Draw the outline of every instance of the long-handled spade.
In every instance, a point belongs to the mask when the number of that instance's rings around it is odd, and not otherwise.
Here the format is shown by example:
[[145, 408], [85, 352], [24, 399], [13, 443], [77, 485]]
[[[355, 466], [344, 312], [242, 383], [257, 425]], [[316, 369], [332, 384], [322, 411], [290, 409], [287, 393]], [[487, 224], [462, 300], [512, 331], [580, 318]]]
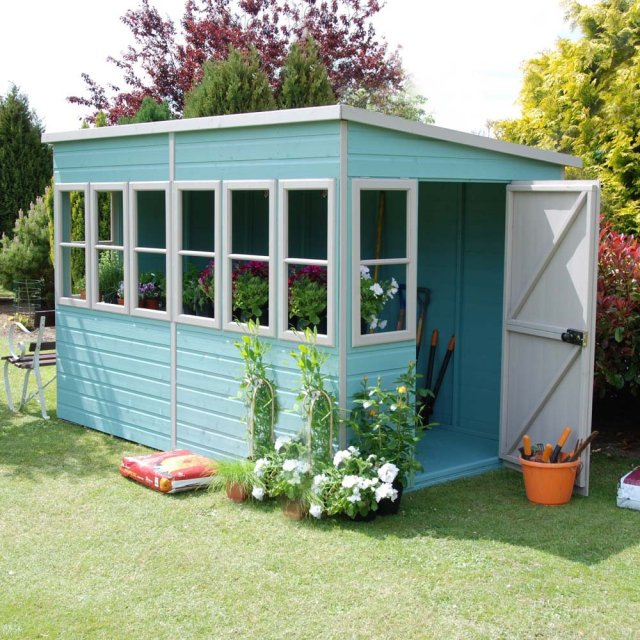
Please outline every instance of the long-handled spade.
[[[435, 403], [439, 394], [448, 366], [455, 348], [455, 336], [451, 336], [443, 361], [441, 365], [431, 394], [427, 396], [423, 403], [423, 423], [428, 424], [434, 408]], [[427, 389], [430, 389], [433, 367], [432, 359], [434, 358], [435, 350], [438, 339], [437, 329], [432, 336], [432, 343], [430, 355], [430, 363], [428, 367], [427, 378]]]

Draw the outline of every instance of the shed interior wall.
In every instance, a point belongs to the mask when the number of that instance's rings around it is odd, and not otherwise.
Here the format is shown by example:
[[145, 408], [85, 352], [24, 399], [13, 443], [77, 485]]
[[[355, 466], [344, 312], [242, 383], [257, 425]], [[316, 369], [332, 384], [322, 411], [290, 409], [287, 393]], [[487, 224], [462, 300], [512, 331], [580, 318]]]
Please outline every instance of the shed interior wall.
[[450, 336], [455, 335], [456, 347], [435, 405], [432, 422], [438, 423], [423, 438], [420, 454], [426, 471], [416, 480], [419, 485], [468, 474], [498, 465], [504, 251], [506, 188], [504, 184], [422, 182], [419, 189], [418, 234], [418, 285], [430, 289], [430, 295], [417, 372], [426, 375], [432, 332], [436, 328], [440, 333], [436, 354], [432, 388], [445, 355]]

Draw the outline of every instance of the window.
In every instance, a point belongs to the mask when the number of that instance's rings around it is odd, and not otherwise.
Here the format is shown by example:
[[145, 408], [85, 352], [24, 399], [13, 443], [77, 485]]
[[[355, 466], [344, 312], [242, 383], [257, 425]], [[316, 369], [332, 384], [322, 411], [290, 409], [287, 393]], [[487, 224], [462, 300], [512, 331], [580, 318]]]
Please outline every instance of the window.
[[92, 245], [93, 249], [92, 260], [92, 272], [94, 280], [92, 290], [92, 302], [94, 307], [122, 313], [127, 311], [131, 303], [131, 292], [127, 282], [128, 268], [126, 251], [128, 231], [126, 227], [126, 201], [124, 184], [97, 184], [91, 186]]
[[226, 221], [225, 246], [226, 265], [225, 274], [225, 306], [224, 311], [225, 329], [240, 330], [237, 323], [245, 323], [252, 320], [259, 324], [261, 334], [274, 335], [275, 320], [274, 315], [274, 181], [226, 182], [224, 188]]
[[57, 213], [57, 220], [56, 229], [57, 239], [56, 262], [58, 266], [56, 270], [56, 299], [61, 303], [81, 306], [88, 306], [91, 293], [88, 286], [90, 282], [90, 265], [87, 259], [87, 241], [89, 237], [89, 219], [87, 214], [88, 196], [88, 184], [65, 184], [56, 186], [55, 191], [55, 206]]
[[353, 237], [354, 247], [352, 268], [353, 310], [353, 326], [352, 337], [354, 346], [415, 339], [416, 317], [416, 236], [417, 214], [416, 183], [408, 180], [372, 180], [353, 180]]
[[167, 279], [169, 273], [167, 252], [169, 232], [168, 217], [169, 206], [168, 185], [164, 183], [137, 183], [131, 185], [131, 235], [133, 250], [129, 283], [131, 296], [130, 304], [134, 314], [151, 317], [167, 317], [167, 302], [170, 298], [170, 290]]
[[308, 327], [317, 329], [319, 344], [333, 344], [334, 322], [334, 248], [335, 188], [333, 180], [291, 180], [279, 182], [280, 229], [281, 265], [280, 273], [281, 291], [280, 299], [281, 337], [292, 338]]
[[220, 241], [219, 225], [219, 182], [181, 182], [175, 184], [175, 208], [177, 215], [175, 239], [176, 271], [176, 305], [175, 314], [181, 322], [219, 327], [220, 307], [220, 267], [216, 268], [216, 258], [219, 254], [218, 245]]

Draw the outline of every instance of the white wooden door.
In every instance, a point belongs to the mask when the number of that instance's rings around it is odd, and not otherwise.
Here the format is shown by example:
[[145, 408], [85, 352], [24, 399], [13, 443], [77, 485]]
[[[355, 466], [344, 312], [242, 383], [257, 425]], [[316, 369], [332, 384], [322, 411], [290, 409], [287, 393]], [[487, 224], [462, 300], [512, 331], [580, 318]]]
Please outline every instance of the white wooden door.
[[[507, 462], [517, 463], [523, 434], [529, 434], [533, 443], [555, 443], [566, 425], [574, 431], [563, 450], [571, 450], [577, 439], [586, 437], [591, 431], [591, 409], [593, 372], [599, 200], [598, 182], [554, 181], [550, 182], [512, 183], [507, 190], [507, 214], [501, 412], [500, 456]], [[577, 484], [584, 494], [588, 489], [589, 461], [587, 452]]]

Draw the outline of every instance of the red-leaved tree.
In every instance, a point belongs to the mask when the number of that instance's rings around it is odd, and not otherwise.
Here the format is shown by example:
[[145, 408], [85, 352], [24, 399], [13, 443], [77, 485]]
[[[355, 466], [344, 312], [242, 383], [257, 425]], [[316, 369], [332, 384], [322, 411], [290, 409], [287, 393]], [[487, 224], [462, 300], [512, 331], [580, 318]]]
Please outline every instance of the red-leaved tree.
[[145, 96], [167, 102], [174, 116], [181, 117], [185, 93], [201, 78], [203, 63], [207, 60], [221, 60], [226, 58], [230, 46], [244, 51], [253, 45], [258, 52], [274, 89], [278, 90], [280, 69], [291, 44], [310, 35], [316, 40], [321, 58], [326, 65], [333, 91], [338, 98], [359, 88], [369, 91], [401, 90], [405, 79], [398, 51], [390, 51], [386, 42], [376, 35], [371, 18], [380, 11], [382, 4], [376, 0], [186, 0], [180, 33], [171, 19], [163, 18], [148, 0], [142, 0], [139, 9], [129, 10], [122, 19], [131, 31], [134, 41], [118, 58], [108, 57], [122, 71], [125, 89], [111, 84], [105, 88], [87, 74], [82, 74], [88, 89], [88, 96], [71, 96], [68, 101], [93, 109], [86, 119], [92, 122], [99, 111], [106, 112], [110, 124], [115, 124], [121, 116], [134, 116]]
[[636, 237], [615, 232], [608, 223], [604, 223], [600, 234], [599, 257], [599, 270], [597, 290], [596, 349], [595, 364], [595, 385], [601, 397], [622, 392], [637, 395], [640, 390], [640, 243]]

